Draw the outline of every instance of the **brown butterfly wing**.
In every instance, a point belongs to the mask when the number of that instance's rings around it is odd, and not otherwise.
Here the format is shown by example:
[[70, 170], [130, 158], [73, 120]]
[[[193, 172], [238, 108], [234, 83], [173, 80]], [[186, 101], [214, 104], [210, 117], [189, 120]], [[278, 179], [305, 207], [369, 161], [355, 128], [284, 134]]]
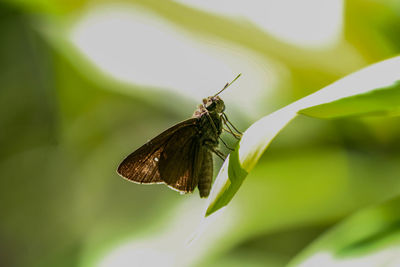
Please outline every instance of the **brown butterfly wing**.
[[[196, 129], [185, 128], [180, 134], [173, 135], [161, 154], [161, 158], [159, 168], [160, 173], [163, 181], [172, 188], [181, 192], [188, 193], [194, 190], [198, 183], [203, 153], [200, 152], [204, 149], [200, 144]], [[192, 132], [192, 130], [196, 130], [196, 132]]]
[[124, 178], [137, 183], [145, 183], [149, 184], [156, 183], [163, 183], [165, 182], [160, 173], [159, 163], [161, 162], [162, 155], [166, 147], [172, 147], [168, 144], [174, 144], [177, 136], [184, 136], [188, 139], [192, 140], [194, 134], [197, 128], [196, 125], [197, 121], [196, 117], [182, 122], [168, 129], [129, 155], [119, 166], [117, 172]]

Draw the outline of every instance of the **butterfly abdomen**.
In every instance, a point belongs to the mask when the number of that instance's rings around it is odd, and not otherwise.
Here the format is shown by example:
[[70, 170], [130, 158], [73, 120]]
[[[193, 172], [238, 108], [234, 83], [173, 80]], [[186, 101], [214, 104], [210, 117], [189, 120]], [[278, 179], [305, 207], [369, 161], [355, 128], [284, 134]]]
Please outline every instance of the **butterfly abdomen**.
[[212, 155], [210, 151], [208, 150], [204, 150], [204, 154], [200, 173], [199, 174], [198, 187], [200, 195], [201, 198], [206, 197], [209, 195], [211, 188], [212, 179], [213, 171], [213, 166]]

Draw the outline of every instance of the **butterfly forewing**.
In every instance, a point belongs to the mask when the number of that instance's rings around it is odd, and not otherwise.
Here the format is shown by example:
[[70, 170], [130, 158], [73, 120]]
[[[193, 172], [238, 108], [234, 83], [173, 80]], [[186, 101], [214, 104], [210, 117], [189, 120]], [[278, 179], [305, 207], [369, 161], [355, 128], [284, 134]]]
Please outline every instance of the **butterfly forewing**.
[[128, 156], [120, 165], [118, 169], [118, 173], [123, 177], [129, 180], [139, 183], [160, 183], [162, 182], [159, 171], [157, 167], [157, 161], [160, 157], [163, 150], [163, 146], [152, 146], [146, 144], [133, 153]]

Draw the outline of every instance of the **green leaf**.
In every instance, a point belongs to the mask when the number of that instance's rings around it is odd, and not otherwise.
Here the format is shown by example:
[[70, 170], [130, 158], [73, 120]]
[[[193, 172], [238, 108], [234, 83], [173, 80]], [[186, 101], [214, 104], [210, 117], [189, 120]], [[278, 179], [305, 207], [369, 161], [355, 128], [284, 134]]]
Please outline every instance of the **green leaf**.
[[359, 266], [368, 261], [368, 266], [397, 266], [400, 260], [399, 246], [400, 244], [400, 197], [397, 198], [375, 207], [369, 208], [357, 213], [335, 227], [313, 243], [296, 257], [292, 261], [288, 266], [312, 266], [318, 262], [317, 266]]
[[400, 76], [400, 57], [396, 57], [374, 64], [345, 77], [330, 85], [283, 108], [258, 120], [246, 130], [234, 153], [235, 160], [231, 160], [232, 156], [227, 159], [217, 177], [209, 199], [206, 217], [229, 203], [240, 187], [247, 175], [254, 167], [271, 142], [285, 126], [299, 114], [305, 114], [316, 117], [325, 118], [372, 114], [391, 115], [399, 114], [400, 108], [400, 88], [399, 84]]
[[[214, 190], [214, 192], [217, 192], [218, 196], [214, 197], [216, 201], [212, 203], [209, 207], [206, 212], [206, 216], [210, 215], [213, 211], [221, 208], [228, 204], [241, 185], [248, 173], [240, 166], [238, 152], [238, 146], [236, 150], [229, 155], [222, 168], [220, 173], [228, 172], [225, 176], [229, 179], [227, 182], [219, 183], [215, 182], [214, 187], [220, 188], [218, 190]], [[227, 166], [228, 165], [231, 167], [227, 168]]]
[[377, 89], [366, 93], [344, 98], [328, 103], [323, 104], [300, 110], [299, 113], [309, 116], [320, 118], [332, 118], [350, 116], [375, 115], [400, 115], [400, 81], [397, 81], [396, 83], [390, 86]]

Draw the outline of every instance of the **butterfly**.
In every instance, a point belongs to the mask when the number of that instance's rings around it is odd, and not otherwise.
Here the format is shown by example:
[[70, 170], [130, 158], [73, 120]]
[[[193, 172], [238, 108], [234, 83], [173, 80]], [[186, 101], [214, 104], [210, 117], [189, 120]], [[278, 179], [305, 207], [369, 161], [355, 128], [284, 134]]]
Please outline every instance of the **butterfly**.
[[130, 181], [141, 184], [166, 184], [171, 188], [182, 193], [192, 193], [197, 186], [201, 197], [207, 197], [211, 189], [213, 170], [213, 162], [212, 153], [224, 160], [226, 156], [217, 148], [220, 140], [229, 148], [220, 136], [223, 130], [228, 132], [238, 139], [240, 138], [241, 134], [228, 119], [225, 113], [225, 105], [219, 94], [240, 77], [240, 73], [234, 80], [227, 84], [216, 94], [203, 99], [202, 103], [194, 113], [191, 118], [177, 124], [166, 130], [139, 148], [124, 159], [117, 169], [117, 173], [124, 178]]

